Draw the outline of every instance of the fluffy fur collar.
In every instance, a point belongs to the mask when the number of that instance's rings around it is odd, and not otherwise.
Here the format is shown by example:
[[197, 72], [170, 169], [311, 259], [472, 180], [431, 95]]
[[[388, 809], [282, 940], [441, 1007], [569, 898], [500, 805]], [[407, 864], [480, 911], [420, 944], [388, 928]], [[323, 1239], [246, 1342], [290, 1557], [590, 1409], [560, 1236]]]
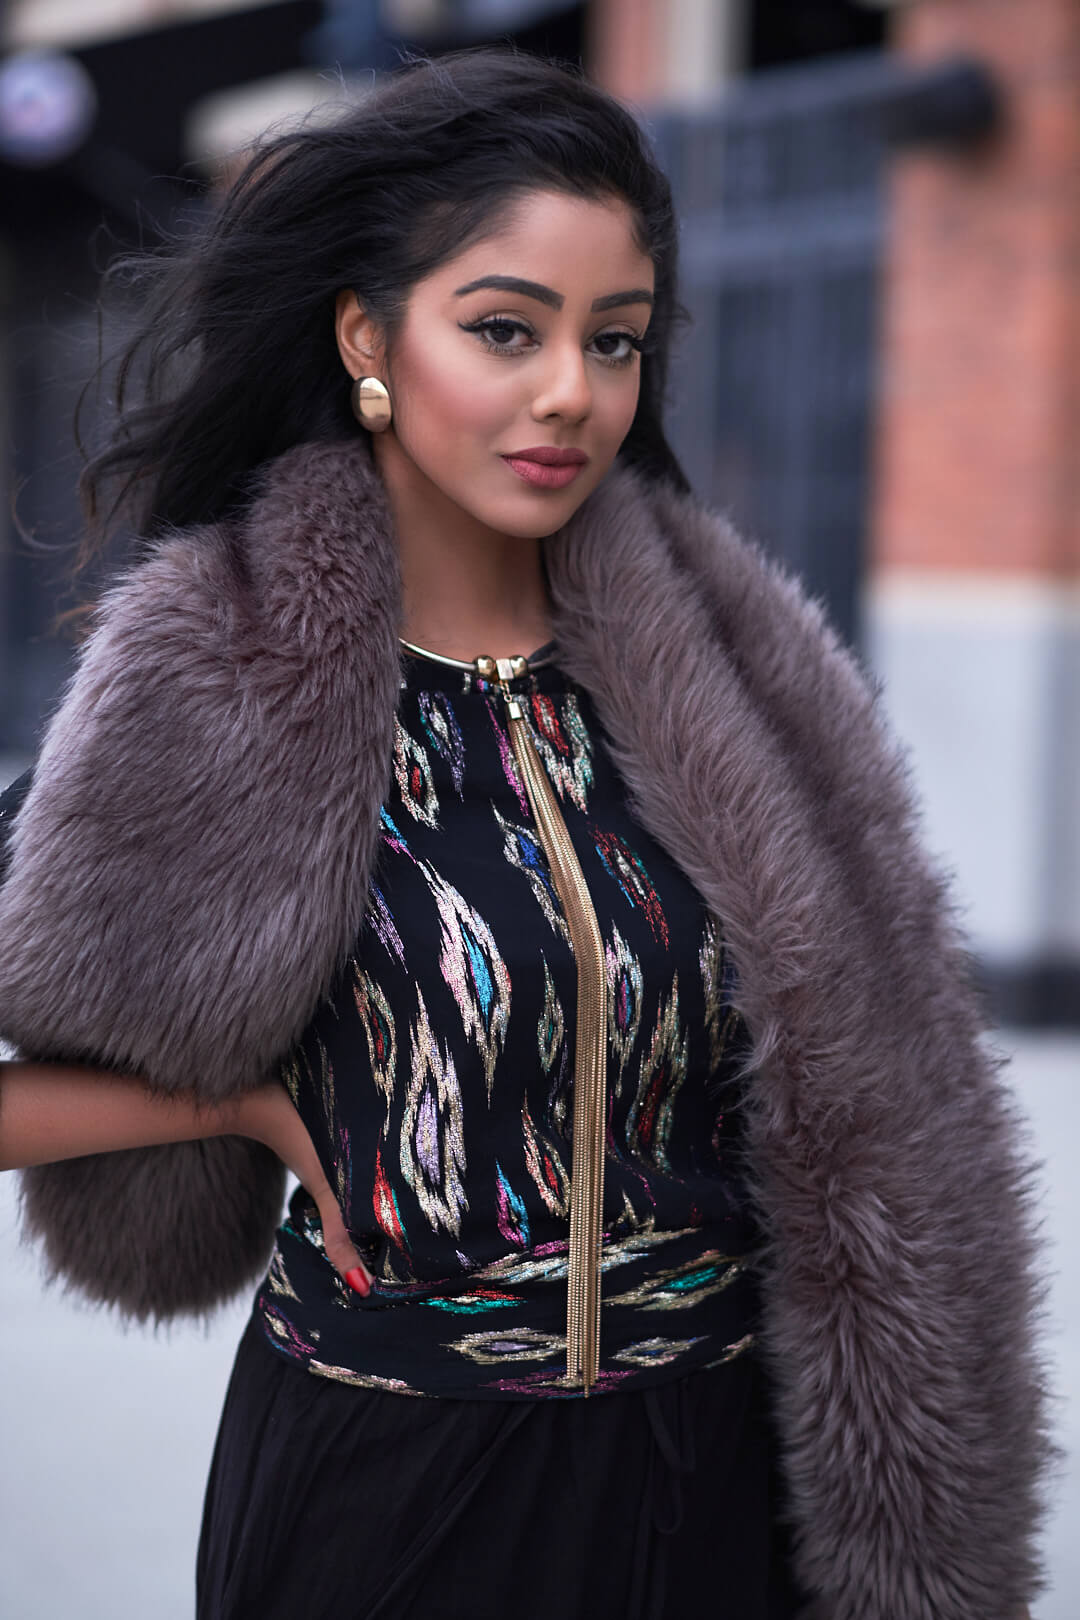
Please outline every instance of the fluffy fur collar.
[[[1035, 1588], [1039, 1498], [1048, 1457], [1045, 1381], [1032, 1341], [1038, 1297], [1032, 1179], [1018, 1113], [990, 1049], [948, 883], [922, 851], [910, 768], [881, 719], [876, 688], [796, 581], [701, 505], [618, 467], [546, 547], [562, 662], [591, 693], [643, 822], [691, 878], [724, 925], [754, 1046], [750, 1139], [756, 1190], [769, 1235], [764, 1343], [776, 1389], [783, 1461], [796, 1515], [797, 1569], [828, 1620], [1007, 1620]], [[219, 1099], [257, 1082], [304, 1027], [360, 923], [390, 761], [398, 679], [399, 568], [384, 494], [362, 444], [303, 445], [274, 462], [242, 522], [171, 535], [111, 589], [45, 742], [12, 835], [10, 871], [0, 894], [0, 1031], [28, 1055], [90, 1059], [141, 1073], [153, 1087]], [[210, 1310], [260, 1275], [282, 1210], [283, 1170], [257, 1143], [222, 1138], [41, 1166], [22, 1174], [24, 1233], [43, 1242], [49, 1274], [139, 1320]]]

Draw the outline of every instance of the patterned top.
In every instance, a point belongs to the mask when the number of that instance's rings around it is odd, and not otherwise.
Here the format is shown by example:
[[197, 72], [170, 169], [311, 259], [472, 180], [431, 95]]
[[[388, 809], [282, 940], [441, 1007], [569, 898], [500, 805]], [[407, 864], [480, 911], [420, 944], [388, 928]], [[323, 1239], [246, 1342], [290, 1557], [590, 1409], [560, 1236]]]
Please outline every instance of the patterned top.
[[[295, 1188], [254, 1310], [273, 1347], [317, 1375], [401, 1393], [503, 1399], [581, 1395], [566, 1382], [566, 1325], [576, 968], [565, 921], [517, 770], [498, 689], [475, 674], [405, 653], [390, 789], [365, 923], [347, 962], [280, 1072], [315, 1145], [351, 1236], [377, 1281], [366, 1298], [348, 1288], [324, 1253], [317, 1207], [302, 1187]], [[730, 1003], [733, 972], [720, 929], [687, 879], [635, 818], [588, 694], [550, 661], [509, 682], [526, 700], [530, 726], [583, 870], [604, 942], [609, 986], [607, 1146], [604, 1175], [600, 1372], [592, 1394], [641, 1386], [740, 1355], [753, 1344], [756, 1313], [755, 1251], [761, 1240], [742, 1185], [738, 1060], [747, 1050], [747, 1028]]]

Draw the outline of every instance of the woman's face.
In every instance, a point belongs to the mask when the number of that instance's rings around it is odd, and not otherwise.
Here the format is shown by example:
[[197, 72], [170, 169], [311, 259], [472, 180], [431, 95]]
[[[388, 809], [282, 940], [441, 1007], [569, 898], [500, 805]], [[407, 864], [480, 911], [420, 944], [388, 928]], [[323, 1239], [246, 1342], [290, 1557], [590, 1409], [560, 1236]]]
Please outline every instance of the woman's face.
[[[393, 425], [375, 440], [379, 468], [390, 486], [449, 500], [486, 527], [516, 537], [539, 537], [558, 530], [607, 473], [634, 419], [640, 387], [640, 344], [648, 326], [654, 282], [653, 264], [635, 243], [629, 207], [620, 200], [590, 201], [546, 190], [525, 193], [495, 232], [464, 250], [414, 287], [387, 362], [377, 331], [351, 291], [340, 294], [337, 307], [337, 338], [343, 361], [351, 376], [376, 375], [389, 385], [393, 407]], [[573, 452], [577, 463], [555, 466], [520, 458], [520, 452]]]

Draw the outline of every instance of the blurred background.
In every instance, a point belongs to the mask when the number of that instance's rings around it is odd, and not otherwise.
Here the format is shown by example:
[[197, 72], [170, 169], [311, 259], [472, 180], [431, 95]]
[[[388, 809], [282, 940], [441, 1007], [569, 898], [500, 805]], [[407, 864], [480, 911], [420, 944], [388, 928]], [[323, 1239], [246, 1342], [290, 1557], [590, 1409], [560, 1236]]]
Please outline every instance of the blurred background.
[[[1057, 1485], [1047, 1551], [1054, 1589], [1035, 1609], [1037, 1620], [1072, 1620], [1080, 1587], [1080, 1424], [1080, 1271], [1068, 1238], [1079, 1230], [1080, 1068], [1080, 0], [242, 0], [7, 0], [0, 24], [0, 787], [30, 763], [74, 653], [50, 627], [68, 598], [63, 547], [78, 534], [73, 413], [100, 342], [95, 290], [108, 258], [205, 208], [251, 138], [271, 123], [364, 94], [404, 47], [432, 53], [497, 39], [576, 63], [638, 112], [672, 177], [682, 221], [683, 296], [693, 316], [672, 381], [671, 437], [697, 490], [799, 571], [883, 685], [884, 706], [909, 753], [924, 806], [926, 843], [951, 872], [1041, 1170], [1050, 1291], [1046, 1317], [1068, 1462]], [[251, 1302], [242, 1299], [208, 1327], [139, 1334], [41, 1288], [34, 1255], [18, 1246], [14, 1175], [0, 1176], [0, 1428], [6, 1437], [0, 1491], [0, 1612], [12, 1620], [188, 1617], [201, 1496], [231, 1358]]]

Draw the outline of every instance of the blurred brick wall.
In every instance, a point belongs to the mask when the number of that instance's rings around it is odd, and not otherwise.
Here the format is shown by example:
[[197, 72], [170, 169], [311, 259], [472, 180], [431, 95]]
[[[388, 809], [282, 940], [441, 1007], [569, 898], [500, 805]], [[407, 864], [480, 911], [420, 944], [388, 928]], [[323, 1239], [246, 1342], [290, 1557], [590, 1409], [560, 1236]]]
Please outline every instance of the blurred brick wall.
[[1076, 0], [921, 0], [898, 13], [894, 37], [897, 49], [917, 60], [962, 48], [988, 64], [1005, 93], [1007, 124], [989, 146], [974, 155], [907, 155], [896, 162], [893, 177], [881, 368], [874, 549], [877, 567], [992, 569], [1060, 577], [1080, 570], [1080, 8]]

